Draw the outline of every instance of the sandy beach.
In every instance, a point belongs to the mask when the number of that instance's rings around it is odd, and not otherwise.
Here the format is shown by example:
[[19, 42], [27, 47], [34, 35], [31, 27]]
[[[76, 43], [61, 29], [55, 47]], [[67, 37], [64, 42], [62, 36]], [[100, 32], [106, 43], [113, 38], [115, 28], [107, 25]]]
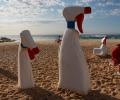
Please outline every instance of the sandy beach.
[[94, 56], [92, 52], [94, 47], [99, 47], [100, 45], [100, 40], [82, 40], [81, 39], [80, 44], [82, 47], [89, 66], [89, 69], [91, 77], [91, 89], [88, 95], [83, 96], [78, 93], [69, 90], [59, 89], [57, 88], [58, 80], [58, 54], [59, 44], [58, 44], [54, 42], [37, 42], [37, 44], [41, 51], [37, 57], [32, 61], [32, 64], [33, 74], [35, 82], [35, 88], [22, 90], [17, 88], [17, 65], [18, 47], [18, 43], [0, 43], [0, 100], [14, 100], [18, 99], [23, 100], [120, 100], [120, 76], [113, 76], [114, 70], [113, 71], [114, 66], [109, 65], [110, 59], [111, 61], [111, 51], [115, 46], [118, 43], [120, 43], [120, 40], [108, 40], [107, 42], [107, 46], [109, 51], [109, 55], [106, 58]]

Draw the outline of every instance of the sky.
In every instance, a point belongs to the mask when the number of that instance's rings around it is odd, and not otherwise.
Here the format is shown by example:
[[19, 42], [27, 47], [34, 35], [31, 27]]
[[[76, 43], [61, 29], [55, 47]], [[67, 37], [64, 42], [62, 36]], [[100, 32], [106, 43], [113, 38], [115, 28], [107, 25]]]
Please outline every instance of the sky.
[[66, 22], [62, 14], [64, 7], [69, 6], [76, 6], [74, 5], [81, 6], [90, 6], [92, 9], [92, 13], [88, 15], [89, 14], [85, 15], [83, 26], [84, 33], [95, 33], [93, 34], [100, 33], [98, 34], [105, 33], [120, 33], [120, 0], [0, 0], [0, 35], [3, 34], [9, 35], [12, 34], [19, 35], [19, 33], [23, 30], [28, 29], [30, 30], [32, 34], [63, 34], [66, 28]]

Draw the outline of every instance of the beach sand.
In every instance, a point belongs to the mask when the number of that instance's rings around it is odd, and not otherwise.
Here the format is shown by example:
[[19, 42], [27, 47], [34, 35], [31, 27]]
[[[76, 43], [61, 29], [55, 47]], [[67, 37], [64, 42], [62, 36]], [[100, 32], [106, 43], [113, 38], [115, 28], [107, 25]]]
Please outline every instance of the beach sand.
[[117, 43], [120, 43], [120, 40], [108, 40], [107, 44], [109, 52], [109, 55], [105, 58], [95, 56], [92, 52], [94, 47], [99, 47], [100, 45], [100, 40], [81, 40], [80, 43], [82, 47], [86, 57], [89, 67], [91, 78], [91, 89], [88, 95], [83, 96], [78, 93], [68, 90], [63, 89], [59, 89], [57, 88], [58, 80], [58, 54], [59, 44], [58, 44], [54, 42], [37, 42], [38, 45], [41, 50], [41, 51], [37, 57], [32, 61], [32, 64], [33, 74], [35, 82], [35, 88], [22, 90], [17, 88], [17, 69], [18, 43], [1, 43], [0, 46], [0, 100], [4, 99], [5, 100], [14, 100], [18, 99], [23, 100], [71, 100], [120, 100], [120, 76], [113, 76], [114, 70], [113, 71], [114, 66], [109, 65], [109, 63], [111, 59], [111, 52], [112, 48], [114, 48]]

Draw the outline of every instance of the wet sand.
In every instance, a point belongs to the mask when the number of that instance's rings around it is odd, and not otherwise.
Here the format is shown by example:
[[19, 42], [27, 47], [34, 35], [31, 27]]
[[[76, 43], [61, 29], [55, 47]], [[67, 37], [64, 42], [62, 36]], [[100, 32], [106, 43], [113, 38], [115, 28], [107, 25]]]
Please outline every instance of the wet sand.
[[58, 44], [54, 42], [37, 42], [38, 45], [41, 50], [41, 51], [37, 57], [32, 61], [32, 64], [33, 74], [35, 82], [35, 88], [22, 90], [17, 88], [17, 61], [18, 51], [17, 53], [18, 47], [18, 43], [1, 43], [0, 46], [0, 100], [4, 99], [5, 100], [17, 100], [15, 99], [25, 100], [72, 100], [120, 100], [120, 76], [113, 76], [114, 70], [113, 71], [114, 67], [115, 66], [109, 65], [109, 63], [111, 59], [111, 52], [112, 48], [114, 48], [117, 43], [120, 43], [120, 40], [108, 40], [107, 44], [109, 52], [109, 55], [106, 57], [99, 57], [95, 56], [92, 52], [94, 47], [99, 47], [100, 45], [100, 40], [82, 40], [81, 39], [80, 44], [82, 47], [89, 66], [89, 69], [91, 77], [91, 89], [88, 95], [83, 96], [78, 93], [68, 90], [63, 89], [59, 89], [57, 88], [58, 80], [58, 54], [59, 44]]

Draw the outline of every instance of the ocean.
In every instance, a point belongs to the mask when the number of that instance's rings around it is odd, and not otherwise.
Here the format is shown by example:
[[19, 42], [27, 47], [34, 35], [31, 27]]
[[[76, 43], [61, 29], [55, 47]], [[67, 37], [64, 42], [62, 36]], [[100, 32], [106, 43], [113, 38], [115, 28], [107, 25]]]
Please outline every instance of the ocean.
[[[120, 34], [81, 34], [80, 37], [80, 39], [100, 39], [106, 35], [107, 35], [108, 39], [120, 39]], [[33, 39], [36, 41], [46, 41], [51, 40], [53, 41], [59, 38], [57, 37], [60, 35], [53, 35], [55, 34], [51, 35], [32, 35]], [[0, 38], [5, 37], [16, 41], [16, 42], [20, 41], [20, 36], [18, 35], [0, 35]], [[62, 39], [62, 35], [59, 36], [61, 36]]]

